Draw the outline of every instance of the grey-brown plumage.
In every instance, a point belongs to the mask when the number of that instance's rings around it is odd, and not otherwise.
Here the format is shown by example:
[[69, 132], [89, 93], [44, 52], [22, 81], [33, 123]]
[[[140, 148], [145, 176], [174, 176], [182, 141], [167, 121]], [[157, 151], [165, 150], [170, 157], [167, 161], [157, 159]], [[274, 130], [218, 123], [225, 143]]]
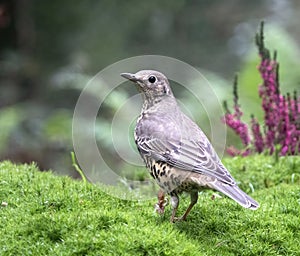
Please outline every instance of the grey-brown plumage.
[[173, 210], [171, 218], [172, 223], [176, 218], [175, 217], [179, 202], [179, 194], [184, 191], [190, 193], [191, 197], [191, 202], [185, 213], [179, 220], [185, 220], [190, 211], [198, 199], [198, 191], [207, 188], [219, 191], [231, 198], [244, 207], [254, 210], [258, 208], [259, 204], [239, 188], [233, 178], [228, 171], [223, 165], [206, 136], [196, 124], [180, 110], [175, 98], [172, 92], [167, 78], [161, 72], [150, 70], [142, 70], [135, 74], [127, 73], [121, 73], [122, 76], [136, 83], [138, 88], [142, 95], [143, 99], [143, 104], [142, 111], [137, 121], [134, 135], [137, 147], [151, 174], [163, 191], [171, 195], [171, 203]]

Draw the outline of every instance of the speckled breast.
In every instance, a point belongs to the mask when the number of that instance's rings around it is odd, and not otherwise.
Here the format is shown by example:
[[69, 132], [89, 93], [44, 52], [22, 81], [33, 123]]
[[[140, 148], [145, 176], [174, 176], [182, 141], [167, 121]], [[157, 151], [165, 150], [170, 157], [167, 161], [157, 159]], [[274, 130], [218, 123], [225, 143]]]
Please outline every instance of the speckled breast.
[[201, 187], [190, 177], [195, 176], [195, 173], [190, 172], [178, 169], [164, 162], [160, 161], [156, 161], [152, 159], [146, 158], [145, 161], [148, 169], [151, 175], [156, 181], [159, 186], [167, 193], [174, 192], [179, 193], [184, 192], [188, 192], [192, 190], [199, 190]]

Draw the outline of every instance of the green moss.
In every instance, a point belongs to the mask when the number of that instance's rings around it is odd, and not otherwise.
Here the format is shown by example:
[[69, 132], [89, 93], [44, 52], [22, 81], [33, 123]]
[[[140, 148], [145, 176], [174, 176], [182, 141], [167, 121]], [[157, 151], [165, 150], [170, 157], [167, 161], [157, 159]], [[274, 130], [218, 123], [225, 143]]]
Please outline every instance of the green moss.
[[[127, 201], [112, 197], [103, 192], [100, 187], [65, 177], [56, 176], [49, 172], [39, 172], [35, 165], [16, 165], [9, 162], [0, 163], [0, 217], [1, 242], [0, 255], [297, 255], [299, 251], [300, 227], [299, 219], [300, 205], [300, 195], [299, 176], [300, 162], [299, 157], [280, 158], [278, 162], [268, 156], [253, 156], [255, 157], [226, 159], [225, 163], [242, 187], [261, 203], [261, 207], [256, 211], [245, 210], [231, 200], [224, 197], [211, 200], [211, 192], [201, 193], [199, 201], [189, 216], [188, 221], [172, 224], [168, 222], [171, 210], [168, 206], [165, 215], [160, 217], [154, 213], [153, 206], [157, 199], [142, 201]], [[187, 196], [182, 196], [179, 212], [183, 212], [190, 201]]]

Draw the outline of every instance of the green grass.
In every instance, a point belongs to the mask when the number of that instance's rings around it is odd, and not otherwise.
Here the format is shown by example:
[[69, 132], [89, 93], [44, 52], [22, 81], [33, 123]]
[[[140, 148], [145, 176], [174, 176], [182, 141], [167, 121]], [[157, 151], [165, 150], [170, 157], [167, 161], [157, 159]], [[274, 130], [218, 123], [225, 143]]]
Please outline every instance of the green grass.
[[[9, 162], [0, 163], [0, 219], [0, 255], [299, 255], [300, 227], [300, 161], [299, 157], [285, 157], [276, 162], [271, 157], [261, 156], [225, 159], [225, 164], [231, 171], [237, 181], [243, 181], [239, 185], [261, 203], [261, 207], [256, 211], [244, 209], [231, 200], [224, 197], [211, 200], [211, 192], [201, 193], [198, 204], [193, 209], [186, 222], [171, 224], [169, 220], [171, 210], [169, 205], [164, 216], [157, 216], [153, 209], [156, 199], [145, 201], [127, 201], [109, 196], [98, 186], [64, 177], [56, 176], [50, 172], [39, 172], [35, 165], [15, 165]], [[188, 196], [182, 196], [179, 212], [183, 213], [189, 202]]]

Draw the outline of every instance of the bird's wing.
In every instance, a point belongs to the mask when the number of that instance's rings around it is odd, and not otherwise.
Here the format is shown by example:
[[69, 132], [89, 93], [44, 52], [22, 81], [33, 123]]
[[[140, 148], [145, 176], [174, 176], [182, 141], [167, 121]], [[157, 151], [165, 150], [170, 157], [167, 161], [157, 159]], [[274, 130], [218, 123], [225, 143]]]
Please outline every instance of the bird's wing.
[[196, 141], [192, 141], [184, 139], [177, 142], [173, 142], [157, 138], [145, 137], [139, 137], [138, 140], [139, 150], [143, 152], [143, 154], [153, 158], [158, 161], [162, 161], [166, 162], [171, 165], [177, 167], [181, 169], [192, 171], [207, 175], [212, 176], [225, 183], [232, 185], [237, 184], [227, 170], [223, 165], [208, 140], [204, 140], [204, 142]]

